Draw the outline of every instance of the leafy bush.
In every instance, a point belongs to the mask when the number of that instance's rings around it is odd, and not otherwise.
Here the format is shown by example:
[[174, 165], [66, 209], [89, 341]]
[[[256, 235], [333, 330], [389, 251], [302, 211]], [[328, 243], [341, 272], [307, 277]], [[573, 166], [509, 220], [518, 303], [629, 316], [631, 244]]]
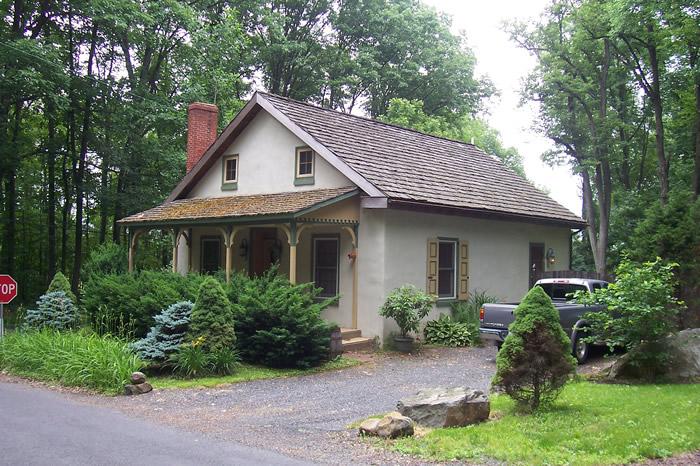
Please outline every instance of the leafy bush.
[[25, 326], [31, 329], [40, 329], [45, 327], [57, 330], [67, 330], [78, 326], [79, 322], [79, 314], [74, 303], [68, 295], [63, 291], [54, 291], [41, 296], [37, 302], [37, 308], [28, 310], [24, 317], [24, 322]]
[[139, 358], [131, 352], [126, 343], [112, 337], [101, 337], [93, 333], [84, 332], [62, 332], [45, 328], [39, 331], [19, 332], [8, 333], [0, 342], [0, 368], [14, 374], [49, 381], [54, 381], [67, 386], [77, 386], [90, 388], [109, 393], [117, 393], [123, 391], [123, 385], [128, 382], [131, 373], [140, 369], [143, 365]]
[[225, 348], [223, 349], [219, 349], [214, 351], [209, 354], [209, 364], [212, 371], [218, 375], [231, 375], [239, 368], [241, 359], [238, 351]]
[[77, 299], [75, 295], [72, 291], [70, 283], [62, 272], [58, 271], [54, 276], [46, 292], [47, 293], [55, 292], [59, 291], [63, 292], [71, 299], [74, 304], [77, 304]]
[[455, 322], [448, 316], [443, 314], [438, 319], [428, 322], [424, 328], [424, 332], [426, 343], [446, 346], [451, 347], [462, 347], [471, 345], [478, 341], [478, 326], [476, 329], [473, 324], [468, 324], [459, 322]]
[[98, 326], [98, 318], [103, 318], [106, 313], [113, 322], [121, 317], [125, 322], [134, 321], [134, 336], [142, 339], [154, 324], [154, 317], [160, 313], [164, 307], [177, 302], [195, 300], [199, 287], [206, 276], [196, 274], [182, 275], [176, 273], [161, 271], [141, 271], [134, 273], [101, 275], [93, 274], [84, 285], [82, 304], [93, 326]]
[[463, 301], [457, 301], [451, 305], [452, 317], [454, 321], [479, 326], [479, 316], [481, 307], [486, 303], [495, 303], [499, 301], [499, 298], [487, 294], [487, 292], [476, 290], [470, 294], [467, 300]]
[[234, 329], [234, 311], [220, 283], [213, 278], [208, 277], [201, 284], [196, 301], [192, 310], [189, 327], [185, 338], [189, 341], [194, 341], [203, 337], [202, 347], [204, 351], [209, 352], [224, 349], [234, 350], [236, 340], [236, 335]]
[[220, 375], [232, 375], [240, 365], [240, 358], [237, 351], [226, 348], [217, 349], [211, 352], [207, 352], [203, 345], [205, 338], [201, 337], [191, 342], [180, 346], [177, 351], [170, 356], [170, 363], [174, 365], [175, 372], [185, 377], [190, 378], [202, 377], [213, 374]]
[[[679, 264], [674, 270], [677, 281], [678, 297], [688, 305], [687, 310], [680, 310], [678, 317], [680, 325], [685, 328], [700, 327], [700, 227], [700, 198], [693, 200], [692, 193], [684, 191], [672, 192], [668, 205], [662, 206], [656, 201], [641, 214], [636, 211], [631, 220], [636, 227], [630, 236], [627, 230], [624, 238], [625, 252], [633, 262], [641, 263], [655, 257], [660, 257], [665, 261]], [[644, 219], [639, 223], [639, 217]]]
[[583, 304], [601, 304], [605, 306], [605, 311], [585, 314], [590, 324], [591, 333], [598, 339], [603, 338], [609, 347], [622, 346], [628, 350], [631, 366], [637, 368], [637, 373], [628, 375], [649, 378], [653, 378], [663, 374], [670, 356], [663, 342], [664, 338], [676, 330], [675, 317], [683, 307], [683, 303], [676, 298], [674, 289], [676, 281], [673, 274], [676, 264], [666, 264], [658, 257], [655, 261], [637, 264], [625, 259], [621, 263], [616, 270], [616, 281], [606, 288], [597, 290], [592, 294], [578, 292], [574, 298]]
[[184, 344], [179, 347], [178, 351], [171, 356], [170, 360], [173, 365], [176, 372], [185, 377], [192, 378], [204, 376], [210, 374], [210, 361], [208, 355], [202, 346], [203, 337], [190, 343]]
[[406, 337], [409, 332], [417, 332], [420, 324], [420, 320], [426, 316], [432, 308], [435, 298], [411, 285], [405, 285], [394, 290], [387, 298], [379, 313], [382, 317], [392, 318], [396, 321], [399, 327], [401, 336]]
[[183, 301], [171, 305], [155, 317], [155, 326], [152, 327], [146, 337], [138, 341], [131, 344], [131, 347], [142, 359], [159, 362], [163, 362], [167, 360], [171, 354], [175, 353], [183, 342], [188, 328], [193, 307], [192, 303], [188, 301]]
[[84, 283], [93, 275], [124, 274], [128, 272], [128, 259], [126, 247], [110, 242], [98, 246], [91, 251], [81, 270], [81, 278]]
[[320, 290], [315, 288], [310, 283], [293, 285], [284, 277], [278, 275], [273, 268], [260, 277], [245, 280], [239, 297], [240, 305], [236, 325], [238, 344], [242, 357], [249, 362], [262, 364], [272, 367], [295, 367], [304, 368], [318, 365], [329, 356], [331, 326], [319, 316], [324, 308], [337, 301], [337, 297], [320, 301], [316, 298]]
[[560, 325], [559, 313], [541, 287], [535, 286], [525, 297], [515, 310], [515, 319], [509, 328], [509, 332], [497, 357], [497, 371], [493, 381], [494, 387], [501, 388], [523, 408], [535, 410], [542, 404], [549, 403], [556, 398], [575, 369], [575, 361], [571, 354], [571, 344], [570, 340]]

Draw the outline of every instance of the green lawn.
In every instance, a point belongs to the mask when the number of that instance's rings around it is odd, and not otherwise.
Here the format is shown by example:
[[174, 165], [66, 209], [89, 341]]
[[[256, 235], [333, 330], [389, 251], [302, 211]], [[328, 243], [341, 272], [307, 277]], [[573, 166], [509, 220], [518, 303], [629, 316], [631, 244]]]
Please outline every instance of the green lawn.
[[474, 460], [489, 457], [510, 463], [531, 464], [576, 464], [580, 465], [629, 463], [647, 458], [662, 457], [681, 452], [700, 449], [700, 385], [650, 385], [636, 386], [595, 384], [588, 382], [570, 383], [550, 410], [533, 415], [515, 414], [513, 402], [504, 395], [492, 397], [492, 414], [497, 419], [475, 426], [433, 430], [423, 437], [397, 440], [390, 445], [398, 451], [439, 461], [460, 460]]
[[149, 382], [156, 388], [164, 389], [181, 388], [214, 387], [220, 385], [263, 379], [298, 376], [307, 375], [326, 371], [335, 370], [352, 367], [361, 364], [361, 361], [355, 359], [344, 357], [340, 357], [318, 367], [310, 369], [277, 369], [266, 367], [243, 364], [236, 373], [228, 376], [216, 376], [191, 379], [186, 379], [173, 377], [157, 376], [149, 377]]

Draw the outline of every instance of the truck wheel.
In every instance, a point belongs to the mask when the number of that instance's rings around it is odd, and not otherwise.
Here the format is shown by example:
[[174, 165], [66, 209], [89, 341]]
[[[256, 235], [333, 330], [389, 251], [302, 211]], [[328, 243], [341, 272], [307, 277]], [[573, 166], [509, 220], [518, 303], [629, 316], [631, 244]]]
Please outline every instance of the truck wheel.
[[586, 336], [583, 332], [576, 335], [574, 343], [574, 350], [573, 354], [579, 364], [584, 364], [587, 360], [589, 355], [590, 347], [589, 343], [584, 340]]

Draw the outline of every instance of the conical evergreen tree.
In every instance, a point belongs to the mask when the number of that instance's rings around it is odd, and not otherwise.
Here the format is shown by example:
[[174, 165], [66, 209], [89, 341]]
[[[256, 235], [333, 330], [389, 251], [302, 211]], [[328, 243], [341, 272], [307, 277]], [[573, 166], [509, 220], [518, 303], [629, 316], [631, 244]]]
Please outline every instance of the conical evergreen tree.
[[171, 305], [154, 318], [156, 324], [150, 330], [146, 337], [132, 344], [131, 347], [142, 359], [161, 362], [166, 360], [169, 356], [177, 351], [184, 340], [189, 324], [193, 308], [193, 304], [188, 301], [182, 301]]
[[219, 281], [212, 278], [207, 278], [201, 284], [193, 310], [186, 340], [193, 341], [203, 338], [202, 346], [205, 351], [212, 351], [226, 349], [233, 350], [236, 342], [236, 336], [234, 330], [234, 314], [233, 307], [227, 297]]
[[493, 386], [502, 389], [522, 407], [535, 411], [541, 404], [551, 402], [556, 398], [575, 369], [575, 360], [571, 354], [571, 342], [561, 326], [558, 312], [551, 300], [541, 287], [535, 286], [525, 297], [515, 310], [515, 320], [509, 328], [509, 333], [497, 357], [497, 372], [493, 380]]
[[62, 291], [71, 299], [74, 304], [77, 304], [77, 299], [74, 293], [72, 292], [70, 283], [63, 273], [58, 270], [54, 276], [46, 292], [47, 294], [53, 292]]

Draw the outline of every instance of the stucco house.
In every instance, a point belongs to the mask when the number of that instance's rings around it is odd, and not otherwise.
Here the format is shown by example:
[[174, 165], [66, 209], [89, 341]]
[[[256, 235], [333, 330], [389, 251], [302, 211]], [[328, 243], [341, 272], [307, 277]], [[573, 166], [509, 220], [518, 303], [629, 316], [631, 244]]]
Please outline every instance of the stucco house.
[[434, 317], [454, 300], [466, 299], [472, 290], [484, 290], [505, 300], [519, 300], [542, 271], [569, 269], [571, 230], [584, 227], [584, 221], [506, 167], [500, 160], [471, 145], [265, 93], [257, 92], [219, 136], [217, 132], [218, 109], [213, 105], [194, 103], [188, 109], [187, 173], [163, 204], [119, 221], [129, 232], [129, 268], [134, 268], [134, 252], [139, 236], [150, 229], [167, 229], [173, 232], [173, 269], [179, 272], [209, 272], [224, 268], [228, 278], [234, 270], [258, 275], [276, 262], [293, 283], [313, 281], [328, 296], [340, 294], [339, 304], [325, 311], [324, 317], [354, 331], [350, 336], [383, 337], [396, 329], [395, 324], [380, 317], [378, 311], [390, 291], [409, 282], [438, 296]]

